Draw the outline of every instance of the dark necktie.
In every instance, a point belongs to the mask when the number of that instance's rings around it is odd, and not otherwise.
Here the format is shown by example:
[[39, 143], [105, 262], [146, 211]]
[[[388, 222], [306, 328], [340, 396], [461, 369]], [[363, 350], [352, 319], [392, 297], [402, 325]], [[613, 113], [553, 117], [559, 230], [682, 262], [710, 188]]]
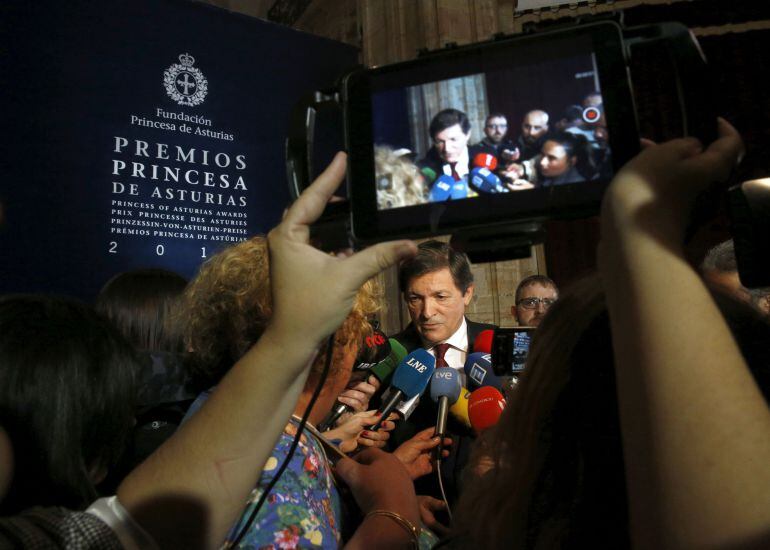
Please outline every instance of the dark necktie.
[[458, 163], [450, 163], [451, 174], [452, 178], [456, 181], [460, 181], [462, 179], [460, 175], [458, 173], [456, 169], [456, 164]]
[[446, 343], [441, 343], [433, 347], [434, 352], [436, 360], [436, 368], [448, 367], [449, 366], [444, 356], [446, 352], [450, 347], [450, 345]]

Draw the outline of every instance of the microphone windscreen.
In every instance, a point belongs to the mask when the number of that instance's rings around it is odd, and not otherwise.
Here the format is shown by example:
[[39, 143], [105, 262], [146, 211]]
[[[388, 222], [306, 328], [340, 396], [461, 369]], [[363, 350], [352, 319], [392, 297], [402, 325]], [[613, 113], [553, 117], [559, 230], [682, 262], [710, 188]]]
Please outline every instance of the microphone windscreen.
[[447, 397], [450, 405], [454, 404], [459, 397], [462, 388], [459, 373], [451, 368], [438, 368], [433, 373], [430, 384], [430, 394], [431, 398], [434, 402], [438, 402], [441, 397]]
[[418, 348], [406, 356], [398, 366], [394, 373], [391, 385], [402, 392], [407, 399], [422, 394], [430, 380], [432, 374], [435, 369], [435, 357], [424, 349]]
[[376, 377], [382, 385], [389, 384], [392, 375], [396, 368], [408, 353], [402, 344], [391, 337], [389, 341], [391, 351], [387, 358], [383, 361], [371, 368], [370, 373]]
[[430, 202], [439, 202], [447, 200], [451, 197], [453, 187], [456, 182], [453, 177], [443, 174], [437, 178], [433, 184], [430, 191]]
[[468, 189], [465, 179], [453, 182], [451, 193], [451, 199], [463, 199], [468, 197]]
[[506, 192], [499, 177], [488, 169], [486, 168], [473, 168], [470, 174], [470, 185], [480, 192], [485, 193], [499, 193]]
[[430, 186], [437, 178], [437, 174], [432, 168], [425, 166], [420, 169], [420, 172]]
[[487, 353], [477, 352], [468, 355], [464, 367], [464, 371], [468, 379], [468, 385], [477, 387], [490, 386], [497, 388], [498, 390], [502, 388], [502, 384], [500, 379], [493, 371], [491, 360], [491, 355]]
[[458, 421], [465, 426], [469, 428], [471, 427], [470, 420], [468, 414], [468, 408], [470, 392], [462, 386], [460, 394], [456, 402], [449, 409], [450, 414]]
[[468, 414], [471, 425], [476, 432], [481, 432], [497, 424], [506, 404], [504, 397], [497, 389], [489, 386], [484, 386], [472, 392], [468, 400]]
[[389, 341], [383, 332], [376, 328], [371, 335], [366, 337], [364, 343], [359, 350], [354, 369], [359, 370], [368, 370], [387, 358], [390, 354], [391, 350], [391, 346]]
[[478, 153], [473, 160], [473, 165], [476, 167], [486, 168], [489, 170], [495, 170], [498, 165], [498, 161], [495, 155], [487, 153]]
[[494, 335], [494, 331], [489, 329], [483, 331], [478, 335], [474, 341], [472, 350], [475, 352], [491, 353]]

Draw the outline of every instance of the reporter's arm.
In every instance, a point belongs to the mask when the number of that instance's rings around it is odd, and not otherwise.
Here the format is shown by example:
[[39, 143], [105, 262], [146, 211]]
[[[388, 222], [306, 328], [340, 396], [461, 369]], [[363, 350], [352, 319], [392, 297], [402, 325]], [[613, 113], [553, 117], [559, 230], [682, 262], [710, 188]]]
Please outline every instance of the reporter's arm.
[[685, 260], [682, 247], [687, 213], [697, 192], [715, 178], [726, 178], [741, 149], [740, 139], [729, 125], [721, 124], [721, 138], [702, 153], [692, 140], [679, 140], [647, 149], [620, 172], [609, 188], [602, 209], [602, 241], [599, 248], [599, 266], [607, 296], [616, 366], [618, 393], [630, 511], [632, 542], [639, 547], [678, 547], [736, 545], [769, 536], [770, 527], [770, 413], [722, 317], [697, 273]]
[[[409, 548], [414, 548], [415, 537], [405, 525], [410, 525], [418, 531], [420, 527], [420, 512], [412, 481], [404, 468], [397, 458], [378, 449], [369, 449], [356, 455], [355, 459], [340, 460], [336, 467], [337, 474], [350, 487], [356, 502], [366, 517], [345, 546], [346, 550], [367, 550]], [[380, 512], [396, 514], [401, 520], [396, 519]]]
[[[309, 246], [309, 225], [319, 217], [332, 194], [344, 177], [346, 156], [339, 154], [332, 163], [289, 209], [280, 225], [268, 235], [274, 313], [270, 324], [258, 342], [227, 374], [201, 409], [150, 457], [130, 474], [118, 488], [120, 502], [142, 526], [164, 547], [217, 547], [243, 509], [248, 494], [252, 490], [273, 447], [294, 408], [307, 376], [307, 368], [317, 346], [338, 328], [350, 311], [357, 292], [365, 280], [416, 251], [415, 244], [405, 241], [379, 244], [349, 257], [333, 257]], [[314, 316], [307, 316], [307, 306], [313, 304]]]

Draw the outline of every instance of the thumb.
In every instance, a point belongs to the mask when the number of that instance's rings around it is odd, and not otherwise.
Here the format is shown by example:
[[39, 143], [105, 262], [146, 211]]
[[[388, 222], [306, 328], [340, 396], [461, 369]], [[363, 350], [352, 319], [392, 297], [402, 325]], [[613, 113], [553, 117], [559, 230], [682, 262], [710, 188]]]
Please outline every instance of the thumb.
[[349, 258], [345, 259], [342, 263], [350, 272], [356, 275], [359, 280], [355, 282], [360, 285], [373, 276], [404, 259], [414, 256], [417, 250], [415, 243], [407, 240], [402, 240], [376, 244], [361, 251]]

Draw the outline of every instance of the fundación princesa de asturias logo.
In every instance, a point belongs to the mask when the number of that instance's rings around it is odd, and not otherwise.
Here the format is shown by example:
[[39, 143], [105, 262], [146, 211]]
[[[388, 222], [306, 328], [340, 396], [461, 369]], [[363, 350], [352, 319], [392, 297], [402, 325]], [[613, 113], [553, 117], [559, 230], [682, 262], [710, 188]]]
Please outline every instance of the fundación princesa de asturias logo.
[[165, 70], [164, 75], [164, 85], [168, 95], [172, 99], [180, 105], [193, 106], [197, 106], [203, 102], [207, 94], [208, 86], [208, 82], [201, 71], [197, 68], [193, 66], [195, 62], [195, 58], [188, 53], [179, 55], [180, 63], [175, 63]]

